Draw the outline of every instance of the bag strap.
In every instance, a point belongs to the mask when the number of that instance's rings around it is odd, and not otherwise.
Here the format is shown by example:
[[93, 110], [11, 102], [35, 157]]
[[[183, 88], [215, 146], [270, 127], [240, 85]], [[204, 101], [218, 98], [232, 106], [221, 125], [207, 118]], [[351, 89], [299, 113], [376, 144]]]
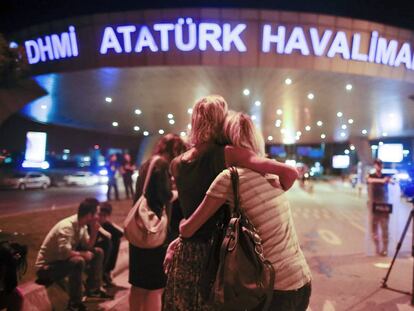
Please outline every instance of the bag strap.
[[[242, 211], [240, 205], [239, 179], [239, 175], [236, 167], [230, 167], [229, 170], [231, 174], [232, 186], [233, 190], [234, 202], [234, 207], [233, 212], [234, 216], [239, 217], [239, 220], [231, 219], [234, 221], [229, 224], [228, 230], [234, 232], [239, 224], [240, 218], [244, 218], [249, 224], [249, 225], [254, 232], [257, 233], [257, 231], [253, 224], [249, 222], [247, 218]], [[269, 261], [262, 259], [264, 264], [270, 271], [270, 276], [269, 283], [270, 287], [267, 291], [264, 305], [262, 311], [266, 311], [269, 310], [273, 295], [273, 286], [275, 279], [275, 272], [273, 267]], [[228, 246], [230, 241], [229, 236], [231, 234], [227, 234], [222, 244], [221, 250], [221, 254], [225, 253], [224, 251]]]
[[232, 214], [237, 216], [241, 216], [240, 202], [239, 185], [239, 175], [236, 167], [230, 167], [229, 169], [231, 176], [232, 185], [234, 201], [234, 207], [233, 209]]
[[145, 194], [149, 183], [150, 178], [152, 174], [152, 172], [156, 162], [160, 157], [161, 156], [156, 155], [152, 157], [149, 167], [147, 171], [147, 172], [144, 184], [142, 193]]
[[266, 259], [263, 263], [265, 264], [270, 271], [270, 276], [269, 283], [271, 287], [267, 291], [264, 305], [262, 311], [268, 311], [270, 307], [272, 301], [273, 295], [273, 286], [275, 279], [275, 271], [273, 267], [269, 261], [267, 260]]

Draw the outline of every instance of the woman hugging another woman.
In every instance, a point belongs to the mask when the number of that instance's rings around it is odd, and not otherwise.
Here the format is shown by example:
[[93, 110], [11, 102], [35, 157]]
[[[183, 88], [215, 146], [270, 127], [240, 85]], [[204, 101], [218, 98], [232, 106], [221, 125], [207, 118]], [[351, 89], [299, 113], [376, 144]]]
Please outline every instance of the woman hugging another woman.
[[[247, 168], [261, 176], [267, 173], [278, 175], [280, 187], [286, 191], [292, 186], [297, 177], [296, 170], [282, 163], [263, 157], [263, 152], [256, 152], [263, 149], [263, 141], [252, 148], [253, 139], [244, 129], [238, 131], [239, 143], [231, 145], [224, 145], [223, 129], [228, 111], [227, 103], [221, 96], [213, 95], [201, 99], [194, 105], [191, 123], [192, 127], [189, 137], [192, 148], [172, 161], [171, 170], [176, 182], [183, 214], [185, 219], [193, 219], [192, 215], [203, 201], [205, 195], [211, 184], [220, 173], [228, 167], [234, 166]], [[173, 311], [201, 311], [218, 310], [215, 306], [203, 300], [199, 285], [204, 266], [204, 262], [209, 253], [209, 241], [224, 210], [219, 208], [225, 200], [221, 200], [220, 204], [212, 210], [195, 225], [187, 238], [180, 238], [171, 243], [166, 256], [165, 267], [168, 274], [168, 278], [164, 296], [163, 310]], [[303, 285], [310, 282], [310, 274], [307, 267], [306, 275], [302, 281]], [[244, 141], [244, 138], [251, 139], [250, 143]]]

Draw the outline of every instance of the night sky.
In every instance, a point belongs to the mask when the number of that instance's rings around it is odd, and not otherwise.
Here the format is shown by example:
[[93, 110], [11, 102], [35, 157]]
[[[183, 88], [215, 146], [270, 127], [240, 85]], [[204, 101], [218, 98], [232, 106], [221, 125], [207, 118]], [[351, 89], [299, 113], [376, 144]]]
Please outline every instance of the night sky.
[[259, 1], [247, 0], [229, 1], [223, 0], [219, 1], [215, 0], [202, 1], [194, 0], [181, 0], [169, 1], [153, 0], [149, 1], [135, 0], [72, 0], [68, 1], [56, 0], [0, 0], [0, 31], [6, 34], [26, 27], [47, 21], [69, 17], [99, 13], [141, 9], [162, 8], [197, 7], [241, 8], [258, 8], [319, 13], [370, 20], [406, 28], [414, 29], [414, 0], [333, 0], [329, 1], [325, 0], [269, 0]]

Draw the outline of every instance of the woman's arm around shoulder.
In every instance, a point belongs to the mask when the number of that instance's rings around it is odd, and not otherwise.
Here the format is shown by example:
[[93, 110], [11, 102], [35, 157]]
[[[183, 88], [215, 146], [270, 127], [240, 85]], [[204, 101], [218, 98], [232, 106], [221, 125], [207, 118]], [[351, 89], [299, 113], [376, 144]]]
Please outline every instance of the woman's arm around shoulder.
[[202, 202], [198, 207], [194, 213], [187, 219], [181, 221], [179, 228], [180, 236], [187, 238], [191, 237], [209, 218], [213, 216], [218, 209], [225, 203], [225, 198], [219, 198], [213, 197], [209, 195], [205, 195], [205, 196]]
[[233, 166], [237, 166], [247, 168], [257, 172], [261, 174], [267, 174], [265, 173], [275, 174], [279, 176], [280, 183], [284, 191], [286, 191], [291, 188], [295, 181], [298, 177], [298, 173], [295, 168], [275, 160], [259, 156], [252, 151], [248, 149], [237, 147], [231, 146], [229, 145], [225, 147], [225, 161], [227, 167]]

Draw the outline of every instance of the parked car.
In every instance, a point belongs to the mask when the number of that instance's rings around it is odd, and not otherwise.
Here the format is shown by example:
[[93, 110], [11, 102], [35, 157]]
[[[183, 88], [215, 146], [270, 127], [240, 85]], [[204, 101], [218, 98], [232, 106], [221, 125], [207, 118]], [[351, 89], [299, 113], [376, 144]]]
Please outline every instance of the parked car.
[[86, 186], [92, 186], [97, 184], [101, 181], [100, 180], [98, 176], [90, 172], [76, 172], [76, 173], [64, 176], [64, 179], [67, 185]]
[[44, 174], [39, 172], [25, 172], [21, 173], [16, 173], [9, 176], [3, 177], [0, 181], [0, 187], [24, 190], [28, 188], [40, 188], [45, 189], [49, 187], [51, 183], [50, 178]]

